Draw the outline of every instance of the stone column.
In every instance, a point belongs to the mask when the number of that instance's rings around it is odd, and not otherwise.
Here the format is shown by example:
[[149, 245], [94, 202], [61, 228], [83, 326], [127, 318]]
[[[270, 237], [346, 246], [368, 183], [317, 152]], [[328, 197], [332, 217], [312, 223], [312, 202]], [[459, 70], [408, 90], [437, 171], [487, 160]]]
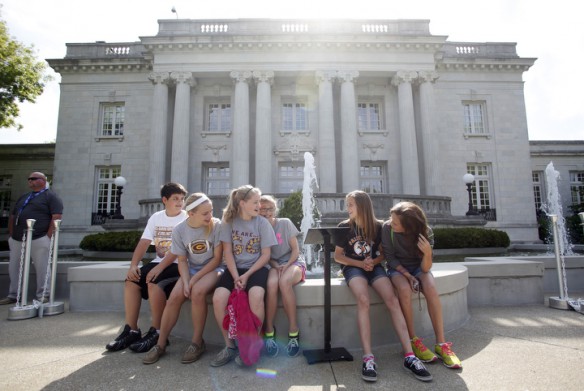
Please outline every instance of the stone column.
[[425, 189], [425, 195], [439, 195], [439, 168], [440, 160], [438, 157], [438, 148], [437, 144], [438, 136], [435, 131], [435, 110], [434, 91], [433, 84], [438, 77], [437, 73], [433, 71], [424, 71], [419, 72], [420, 92], [420, 110], [422, 142], [422, 148], [424, 167]]
[[191, 72], [172, 72], [170, 76], [176, 83], [176, 94], [174, 116], [172, 145], [171, 168], [171, 181], [180, 183], [188, 189], [189, 187], [188, 180], [189, 156], [189, 137], [190, 129], [189, 125], [190, 115], [190, 88], [196, 84]]
[[318, 139], [319, 145], [318, 149], [319, 187], [319, 191], [325, 193], [337, 193], [336, 180], [336, 161], [335, 148], [334, 125], [333, 93], [332, 86], [333, 79], [336, 77], [336, 72], [332, 71], [316, 71], [316, 81], [319, 87], [319, 124]]
[[251, 71], [234, 71], [229, 74], [235, 83], [234, 98], [233, 131], [233, 153], [230, 171], [232, 175], [231, 178], [232, 187], [238, 187], [249, 183], [249, 162], [250, 158], [249, 131], [249, 81], [252, 75]]
[[253, 76], [257, 84], [256, 126], [255, 175], [255, 185], [265, 192], [274, 192], [272, 185], [273, 166], [272, 157], [273, 155], [272, 148], [271, 115], [272, 117], [271, 102], [271, 85], [274, 75], [274, 71], [254, 71]]
[[400, 128], [401, 167], [402, 175], [402, 190], [403, 194], [419, 195], [420, 191], [419, 168], [415, 129], [414, 108], [413, 103], [412, 82], [416, 80], [418, 75], [416, 71], [400, 71], [392, 78], [392, 84], [398, 87], [399, 124]]
[[167, 126], [168, 112], [168, 92], [169, 72], [153, 72], [148, 76], [154, 85], [152, 112], [152, 120], [150, 138], [150, 152], [148, 157], [149, 163], [148, 188], [148, 198], [160, 198], [160, 187], [165, 183], [166, 161]]
[[358, 152], [356, 100], [355, 92], [354, 81], [359, 75], [359, 71], [344, 71], [338, 73], [338, 78], [341, 83], [341, 143], [342, 191], [346, 193], [354, 190], [359, 189], [360, 164]]

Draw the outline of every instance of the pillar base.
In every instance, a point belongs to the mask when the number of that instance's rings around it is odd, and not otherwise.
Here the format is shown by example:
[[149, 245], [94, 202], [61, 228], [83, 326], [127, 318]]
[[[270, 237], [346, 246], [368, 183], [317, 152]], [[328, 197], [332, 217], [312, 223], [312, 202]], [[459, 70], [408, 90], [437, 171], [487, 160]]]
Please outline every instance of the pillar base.
[[549, 306], [552, 308], [566, 310], [570, 309], [569, 305], [568, 304], [568, 299], [564, 299], [559, 297], [549, 297]]
[[20, 320], [33, 318], [38, 316], [38, 309], [31, 305], [26, 305], [28, 306], [14, 307], [9, 309], [8, 320]]

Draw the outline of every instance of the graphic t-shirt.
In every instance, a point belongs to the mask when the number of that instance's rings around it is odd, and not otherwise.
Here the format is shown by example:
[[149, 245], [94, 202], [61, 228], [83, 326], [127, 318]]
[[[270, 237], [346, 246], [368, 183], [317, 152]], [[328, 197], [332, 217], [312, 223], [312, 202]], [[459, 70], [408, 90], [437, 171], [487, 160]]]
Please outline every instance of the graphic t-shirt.
[[[296, 237], [300, 233], [290, 219], [286, 218], [277, 218], [274, 226], [273, 227], [277, 240], [277, 244], [271, 247], [271, 259], [277, 260], [280, 265], [286, 264], [290, 258], [292, 250], [289, 244], [290, 237]], [[302, 264], [306, 267], [306, 264], [301, 253], [296, 261]]]
[[188, 225], [186, 220], [178, 224], [172, 231], [172, 241], [171, 252], [176, 255], [181, 256], [186, 256], [188, 261], [189, 267], [195, 269], [199, 269], [211, 261], [214, 255], [214, 248], [220, 244], [219, 235], [221, 222], [218, 218], [213, 218], [213, 229], [207, 234], [208, 227], [194, 228]]
[[[234, 218], [233, 223], [221, 223], [221, 229], [220, 238], [222, 242], [231, 243], [233, 254], [237, 268], [248, 269], [260, 258], [262, 249], [278, 244], [273, 228], [268, 220], [258, 215], [250, 220], [244, 220], [239, 217]], [[265, 267], [269, 267], [267, 263]]]
[[338, 227], [343, 227], [350, 228], [346, 236], [342, 238], [339, 242], [335, 243], [336, 246], [342, 247], [346, 256], [353, 259], [362, 261], [369, 256], [375, 258], [380, 255], [379, 248], [381, 241], [381, 234], [382, 222], [376, 222], [377, 230], [377, 235], [373, 241], [369, 241], [365, 239], [360, 229], [354, 225], [352, 226], [347, 222], [343, 222], [338, 225]]
[[[157, 246], [160, 251], [164, 254], [170, 250], [172, 241], [172, 229], [181, 222], [185, 220], [187, 216], [187, 212], [183, 210], [176, 216], [172, 217], [167, 216], [166, 211], [162, 210], [153, 214], [149, 219], [146, 227], [142, 235], [141, 239], [145, 239], [150, 240], [152, 245]], [[156, 263], [162, 260], [163, 255], [157, 253], [157, 257], [150, 262], [156, 262]]]

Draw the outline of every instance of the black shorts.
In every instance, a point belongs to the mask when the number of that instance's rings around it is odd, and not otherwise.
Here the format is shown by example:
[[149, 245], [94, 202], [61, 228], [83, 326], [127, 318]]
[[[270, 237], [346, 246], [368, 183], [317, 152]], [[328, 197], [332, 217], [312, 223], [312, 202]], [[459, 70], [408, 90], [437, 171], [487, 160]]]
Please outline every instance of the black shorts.
[[[269, 270], [263, 266], [262, 268], [253, 273], [248, 279], [247, 284], [245, 289], [247, 293], [252, 287], [257, 286], [261, 287], [265, 290], [267, 285], [267, 281]], [[227, 268], [226, 269], [218, 283], [217, 287], [222, 287], [231, 291], [235, 288], [233, 277]], [[248, 271], [250, 269], [243, 269], [237, 268], [238, 274], [241, 275]]]
[[[167, 300], [171, 292], [180, 276], [177, 263], [173, 263], [163, 270], [157, 278], [153, 282], [157, 284], [165, 293]], [[148, 274], [158, 263], [150, 262], [140, 268], [141, 273], [139, 282], [131, 281], [140, 286], [142, 299], [148, 300], [149, 297], [148, 292], [148, 285], [146, 281], [146, 277]]]

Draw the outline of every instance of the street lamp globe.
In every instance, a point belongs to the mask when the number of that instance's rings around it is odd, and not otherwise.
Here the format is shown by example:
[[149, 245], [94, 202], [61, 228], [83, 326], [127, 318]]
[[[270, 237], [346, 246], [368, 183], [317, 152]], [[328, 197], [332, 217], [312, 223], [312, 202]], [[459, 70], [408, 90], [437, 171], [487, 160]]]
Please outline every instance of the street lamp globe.
[[119, 176], [114, 179], [114, 183], [116, 186], [117, 187], [123, 187], [127, 184], [127, 180], [122, 176]]
[[467, 216], [473, 216], [478, 215], [478, 213], [475, 209], [472, 202], [472, 186], [474, 183], [474, 175], [470, 173], [465, 173], [467, 174], [463, 175], [463, 180], [466, 185], [468, 194], [468, 210], [466, 213]]

